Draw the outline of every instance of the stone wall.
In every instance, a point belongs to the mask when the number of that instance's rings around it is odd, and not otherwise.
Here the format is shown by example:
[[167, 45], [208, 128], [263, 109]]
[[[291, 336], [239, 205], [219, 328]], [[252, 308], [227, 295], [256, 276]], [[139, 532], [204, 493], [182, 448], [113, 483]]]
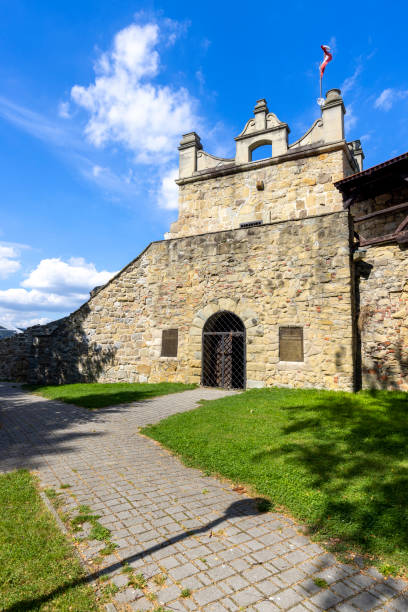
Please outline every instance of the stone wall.
[[[77, 312], [55, 324], [31, 329], [19, 339], [20, 355], [27, 363], [26, 371], [30, 381], [53, 382], [71, 382], [80, 380], [119, 381], [167, 381], [200, 382], [202, 331], [206, 319], [219, 310], [229, 310], [241, 317], [246, 327], [247, 381], [248, 387], [280, 385], [352, 390], [353, 380], [350, 262], [348, 213], [340, 212], [327, 215], [153, 243]], [[278, 348], [279, 326], [298, 325], [304, 328], [304, 363], [280, 362]], [[179, 328], [178, 358], [160, 357], [162, 329]], [[7, 370], [13, 340], [0, 341], [1, 368], [0, 377], [15, 378], [13, 368]]]
[[[350, 157], [346, 143], [341, 143], [333, 147], [315, 147], [308, 151], [301, 151], [297, 158], [290, 154], [281, 158], [252, 163], [238, 168], [235, 173], [232, 167], [222, 171], [216, 169], [213, 178], [211, 173], [179, 181], [179, 218], [172, 226], [165, 238], [172, 238], [240, 227], [240, 224], [257, 220], [267, 223], [291, 219], [301, 219], [311, 215], [319, 215], [343, 209], [342, 196], [332, 183], [354, 172], [350, 164]], [[258, 190], [260, 181], [264, 189]]]
[[[357, 270], [361, 271], [358, 283], [357, 299], [359, 303], [359, 326], [361, 330], [361, 353], [362, 383], [364, 388], [378, 388], [408, 390], [408, 248], [395, 244], [368, 247], [363, 262], [357, 263]], [[353, 217], [363, 216], [376, 210], [408, 201], [408, 188], [401, 182], [401, 186], [394, 187], [390, 192], [381, 194], [353, 205]], [[392, 232], [408, 213], [408, 209], [404, 211], [376, 217], [357, 225], [356, 229], [367, 239]]]

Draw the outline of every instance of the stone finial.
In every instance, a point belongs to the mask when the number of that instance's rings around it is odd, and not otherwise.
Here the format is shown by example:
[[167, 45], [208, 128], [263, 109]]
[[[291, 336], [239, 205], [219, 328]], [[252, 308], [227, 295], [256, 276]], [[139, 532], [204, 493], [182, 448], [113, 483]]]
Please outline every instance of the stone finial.
[[336, 88], [327, 91], [324, 106], [325, 106], [331, 103], [339, 101], [339, 100], [342, 101], [341, 90]]
[[201, 142], [200, 138], [197, 133], [191, 131], [190, 133], [184, 134], [178, 148], [179, 152], [179, 177], [182, 178], [192, 176], [197, 168], [197, 152], [203, 148]]
[[194, 146], [199, 150], [201, 150], [202, 146], [200, 138], [196, 132], [190, 132], [183, 135], [178, 148], [180, 150]]
[[265, 130], [267, 126], [267, 117], [269, 110], [265, 99], [261, 99], [257, 101], [257, 102], [254, 108], [255, 122], [255, 126], [256, 130]]
[[236, 143], [236, 151], [235, 162], [239, 164], [251, 161], [252, 157], [252, 152], [258, 147], [267, 144], [272, 144], [272, 156], [278, 156], [286, 153], [288, 146], [288, 137], [289, 129], [287, 124], [280, 121], [276, 115], [270, 112], [265, 99], [259, 99], [254, 108], [254, 117], [248, 120], [243, 130], [235, 139]]
[[338, 89], [331, 89], [326, 94], [325, 102], [322, 107], [323, 131], [325, 143], [335, 142], [340, 140], [344, 140], [344, 116], [346, 112], [340, 90]]
[[268, 110], [266, 99], [258, 99], [254, 108], [254, 114], [264, 111], [267, 113], [269, 113], [269, 108]]
[[348, 146], [352, 154], [352, 155], [356, 162], [360, 172], [363, 170], [363, 161], [365, 157], [362, 148], [361, 141], [358, 139], [348, 143]]

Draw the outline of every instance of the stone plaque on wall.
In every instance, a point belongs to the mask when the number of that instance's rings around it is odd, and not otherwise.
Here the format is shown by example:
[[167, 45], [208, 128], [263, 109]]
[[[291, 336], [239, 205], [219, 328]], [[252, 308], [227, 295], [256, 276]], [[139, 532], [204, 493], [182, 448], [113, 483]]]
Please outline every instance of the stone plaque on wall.
[[304, 361], [303, 340], [303, 328], [299, 327], [279, 327], [279, 357], [280, 361], [300, 362]]
[[178, 341], [178, 329], [169, 329], [162, 331], [162, 345], [161, 356], [170, 357], [177, 357]]

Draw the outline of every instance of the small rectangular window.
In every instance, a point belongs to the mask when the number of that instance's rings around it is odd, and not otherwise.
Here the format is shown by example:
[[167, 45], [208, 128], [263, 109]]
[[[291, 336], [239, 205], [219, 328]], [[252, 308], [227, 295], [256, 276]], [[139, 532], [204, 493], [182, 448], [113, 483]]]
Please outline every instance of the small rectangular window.
[[166, 357], [177, 357], [178, 343], [178, 329], [169, 329], [165, 330], [162, 330], [162, 343], [161, 356]]
[[255, 220], [255, 221], [240, 223], [240, 228], [247, 228], [255, 226], [263, 225], [263, 224], [262, 220]]
[[279, 327], [279, 361], [304, 362], [303, 336], [303, 328], [299, 327], [288, 327]]

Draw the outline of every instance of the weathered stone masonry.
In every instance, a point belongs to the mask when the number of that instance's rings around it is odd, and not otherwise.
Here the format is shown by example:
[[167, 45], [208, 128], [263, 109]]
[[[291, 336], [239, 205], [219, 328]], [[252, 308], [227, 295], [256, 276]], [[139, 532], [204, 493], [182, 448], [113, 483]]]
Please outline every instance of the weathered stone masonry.
[[[32, 366], [28, 373], [30, 379], [60, 381], [95, 377], [101, 381], [173, 381], [200, 382], [201, 364], [201, 337], [203, 325], [209, 316], [219, 310], [233, 311], [244, 321], [247, 335], [247, 386], [282, 385], [352, 389], [352, 339], [350, 313], [349, 232], [346, 212], [262, 226], [152, 243], [147, 250], [78, 311], [62, 322], [50, 335], [40, 336], [44, 328], [32, 328], [31, 336], [48, 351], [44, 364], [34, 357], [39, 344], [31, 348]], [[305, 333], [305, 361], [301, 363], [281, 363], [278, 354], [278, 330], [280, 325], [302, 325]], [[177, 358], [160, 358], [161, 334], [163, 328], [179, 328], [179, 353]], [[85, 349], [81, 357], [77, 352], [82, 340]]]
[[[199, 137], [194, 133], [184, 135], [180, 145], [179, 216], [164, 241], [154, 242], [105, 286], [93, 291], [90, 300], [70, 316], [44, 326], [35, 326], [19, 336], [0, 341], [0, 378], [56, 383], [80, 381], [176, 381], [201, 383], [204, 325], [216, 312], [229, 312], [240, 318], [245, 330], [246, 361], [245, 378], [247, 387], [282, 386], [353, 390], [359, 386], [408, 389], [408, 298], [407, 251], [393, 239], [361, 249], [357, 248], [372, 236], [393, 231], [408, 211], [400, 210], [353, 225], [353, 220], [385, 206], [391, 206], [408, 200], [407, 183], [401, 183], [401, 163], [393, 174], [393, 160], [384, 164], [388, 169], [361, 171], [363, 155], [359, 141], [347, 143], [344, 136], [344, 107], [339, 90], [329, 91], [320, 118], [296, 143], [288, 144], [289, 127], [268, 111], [265, 100], [260, 100], [241, 134], [236, 139], [236, 158], [223, 160], [203, 151]], [[279, 330], [293, 327], [303, 331], [302, 361], [281, 361], [279, 349]], [[177, 357], [162, 357], [162, 330], [178, 330]], [[272, 157], [252, 162], [252, 152], [264, 143], [272, 146]], [[377, 182], [386, 171], [386, 180]]]

